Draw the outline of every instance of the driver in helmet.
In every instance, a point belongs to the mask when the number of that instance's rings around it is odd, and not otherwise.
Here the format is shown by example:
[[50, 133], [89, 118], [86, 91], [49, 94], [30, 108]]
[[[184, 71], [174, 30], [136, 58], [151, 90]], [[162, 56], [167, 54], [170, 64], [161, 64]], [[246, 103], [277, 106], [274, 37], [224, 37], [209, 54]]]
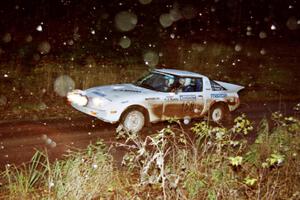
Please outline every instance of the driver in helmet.
[[182, 92], [185, 85], [185, 79], [183, 78], [179, 78], [173, 85], [171, 89], [171, 92]]

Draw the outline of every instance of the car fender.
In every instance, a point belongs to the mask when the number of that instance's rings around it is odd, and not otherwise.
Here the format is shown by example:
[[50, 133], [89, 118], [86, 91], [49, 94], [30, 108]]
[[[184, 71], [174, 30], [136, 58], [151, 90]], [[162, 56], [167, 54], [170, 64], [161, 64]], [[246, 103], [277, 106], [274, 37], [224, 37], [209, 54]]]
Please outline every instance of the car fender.
[[233, 111], [234, 110], [239, 106], [240, 102], [238, 95], [235, 93], [231, 93], [231, 94], [229, 93], [226, 97], [222, 98], [214, 98], [210, 99], [210, 103], [209, 101], [208, 104], [207, 111], [213, 106], [217, 103], [223, 103], [228, 107], [229, 111]]
[[120, 121], [124, 113], [128, 110], [136, 107], [139, 108], [143, 109], [145, 112], [144, 114], [147, 116], [145, 116], [149, 122], [149, 111], [143, 104], [139, 103], [140, 104], [129, 104], [123, 107], [122, 111], [120, 112], [119, 121]]

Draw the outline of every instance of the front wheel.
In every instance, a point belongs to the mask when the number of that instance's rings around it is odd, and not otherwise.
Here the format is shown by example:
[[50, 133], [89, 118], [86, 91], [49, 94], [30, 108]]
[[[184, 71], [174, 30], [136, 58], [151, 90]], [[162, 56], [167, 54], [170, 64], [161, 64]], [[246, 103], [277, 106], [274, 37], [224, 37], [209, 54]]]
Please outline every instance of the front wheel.
[[126, 111], [122, 117], [121, 122], [121, 123], [125, 129], [126, 130], [131, 132], [136, 133], [142, 130], [146, 122], [146, 118], [144, 114], [141, 110], [137, 108], [133, 108]]
[[227, 109], [226, 105], [221, 104], [217, 104], [213, 106], [210, 110], [210, 120], [211, 120], [216, 123], [220, 123], [225, 122], [229, 112], [228, 107]]

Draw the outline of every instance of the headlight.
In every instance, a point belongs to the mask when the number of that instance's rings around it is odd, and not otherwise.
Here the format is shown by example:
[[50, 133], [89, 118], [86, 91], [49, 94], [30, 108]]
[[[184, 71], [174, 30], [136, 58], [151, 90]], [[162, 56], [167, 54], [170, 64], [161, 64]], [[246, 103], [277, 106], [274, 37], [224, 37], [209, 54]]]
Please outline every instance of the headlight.
[[77, 102], [78, 105], [82, 106], [86, 106], [88, 102], [88, 98], [85, 96], [79, 95]]
[[75, 93], [70, 93], [67, 95], [68, 101], [69, 101], [76, 104], [80, 106], [86, 106], [88, 102], [88, 98], [85, 96], [81, 94]]
[[107, 103], [109, 102], [105, 99], [96, 97], [92, 99], [92, 101], [93, 105], [99, 107], [103, 106]]

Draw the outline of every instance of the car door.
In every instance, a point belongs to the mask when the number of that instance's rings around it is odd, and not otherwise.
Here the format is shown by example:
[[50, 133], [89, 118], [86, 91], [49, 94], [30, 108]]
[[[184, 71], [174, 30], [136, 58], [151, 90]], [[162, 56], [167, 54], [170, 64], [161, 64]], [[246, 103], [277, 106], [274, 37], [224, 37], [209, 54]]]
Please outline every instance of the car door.
[[185, 80], [181, 82], [181, 85], [178, 85], [175, 92], [173, 93], [169, 93], [169, 95], [165, 97], [164, 103], [163, 114], [163, 118], [166, 119], [174, 117], [179, 118], [183, 118], [188, 117], [192, 118], [199, 117], [201, 114], [203, 110], [204, 101], [203, 94], [203, 82], [202, 78], [181, 77], [180, 79], [184, 79]]

